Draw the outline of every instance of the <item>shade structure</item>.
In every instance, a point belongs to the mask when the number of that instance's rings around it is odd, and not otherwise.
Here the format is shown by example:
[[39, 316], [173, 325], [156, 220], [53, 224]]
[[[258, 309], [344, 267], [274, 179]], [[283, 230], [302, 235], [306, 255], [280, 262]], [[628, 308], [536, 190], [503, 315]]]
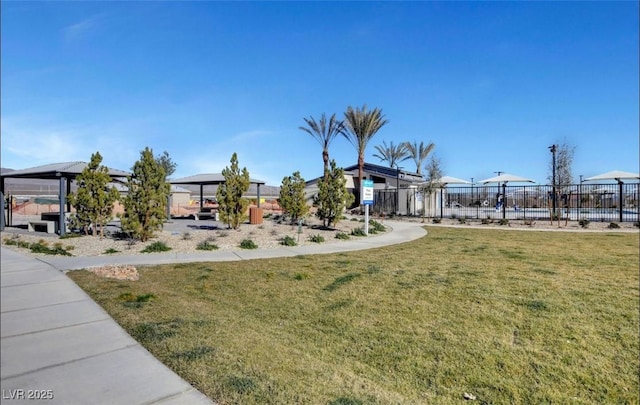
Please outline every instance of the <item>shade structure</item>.
[[[200, 185], [200, 207], [203, 207], [204, 198], [203, 193], [203, 185], [217, 185], [224, 184], [226, 181], [225, 177], [220, 173], [207, 173], [203, 174], [199, 174], [171, 180], [168, 182], [173, 185]], [[265, 182], [257, 179], [250, 178], [250, 184], [257, 184], [257, 205], [260, 206], [260, 185], [265, 185]]]
[[497, 183], [518, 182], [523, 182], [536, 183], [533, 180], [518, 176], [506, 173], [504, 173], [497, 176], [479, 181], [479, 183], [485, 184], [488, 183]]
[[434, 184], [438, 184], [442, 186], [445, 186], [449, 184], [473, 184], [470, 182], [465, 180], [450, 176], [442, 176], [442, 177], [432, 182], [425, 182], [417, 183], [416, 185], [420, 186], [421, 185], [425, 185], [430, 183]]
[[451, 184], [471, 184], [471, 182], [451, 176], [442, 176], [441, 178], [436, 181], [436, 183], [444, 185]]
[[[56, 163], [24, 169], [6, 172], [0, 175], [0, 192], [4, 194], [5, 186], [4, 179], [9, 178], [38, 179], [46, 179], [50, 180], [55, 179], [59, 180], [59, 192], [60, 204], [59, 221], [58, 219], [60, 236], [65, 235], [65, 213], [66, 197], [67, 193], [70, 188], [70, 183], [87, 168], [88, 163], [79, 161]], [[132, 173], [107, 167], [108, 175], [115, 181], [123, 182]]]
[[609, 172], [587, 178], [586, 177], [585, 181], [600, 181], [613, 180], [617, 181], [618, 185], [619, 217], [619, 221], [622, 222], [623, 218], [624, 197], [623, 186], [623, 180], [639, 181], [640, 177], [640, 174], [636, 173], [615, 170]]
[[[68, 162], [56, 163], [18, 170], [8, 171], [0, 175], [1, 179], [8, 178], [20, 178], [43, 179], [58, 179], [62, 177], [73, 179], [83, 172], [84, 169], [88, 166], [88, 162], [76, 161]], [[109, 176], [113, 178], [125, 178], [132, 174], [129, 172], [107, 167]]]
[[635, 173], [616, 170], [601, 174], [584, 179], [586, 181], [593, 181], [614, 180], [618, 181], [627, 180], [634, 180], [636, 181], [640, 179], [640, 173]]

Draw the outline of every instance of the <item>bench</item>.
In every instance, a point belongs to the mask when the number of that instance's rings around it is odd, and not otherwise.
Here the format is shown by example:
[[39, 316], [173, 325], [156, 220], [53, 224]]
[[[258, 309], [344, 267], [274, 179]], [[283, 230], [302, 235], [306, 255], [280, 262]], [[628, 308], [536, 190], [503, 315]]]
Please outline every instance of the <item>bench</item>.
[[46, 227], [46, 232], [52, 234], [56, 232], [57, 222], [55, 221], [37, 220], [33, 220], [35, 221], [29, 221], [28, 224], [28, 231], [31, 232], [35, 232], [37, 228], [41, 228]]
[[199, 211], [201, 212], [194, 213], [194, 218], [195, 220], [206, 219], [212, 219], [212, 218], [217, 221], [219, 217], [218, 212], [208, 211]]

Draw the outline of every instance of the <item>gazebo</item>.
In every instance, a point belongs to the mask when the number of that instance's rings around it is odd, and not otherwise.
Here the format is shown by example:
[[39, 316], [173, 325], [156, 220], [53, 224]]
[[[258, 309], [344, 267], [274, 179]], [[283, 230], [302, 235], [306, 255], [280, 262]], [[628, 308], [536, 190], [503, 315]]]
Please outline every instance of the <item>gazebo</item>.
[[[199, 174], [176, 179], [169, 180], [169, 183], [173, 185], [198, 185], [200, 188], [200, 199], [199, 197], [200, 207], [203, 207], [204, 201], [203, 187], [206, 185], [217, 185], [224, 184], [226, 181], [224, 177], [221, 173], [211, 173], [207, 174]], [[260, 186], [267, 184], [263, 181], [250, 178], [250, 184], [255, 184], [257, 187], [257, 206], [260, 207]]]
[[[0, 196], [3, 201], [1, 209], [2, 213], [2, 229], [4, 226], [4, 204], [5, 178], [37, 179], [50, 180], [59, 180], [59, 204], [60, 208], [59, 215], [59, 233], [61, 236], [65, 234], [65, 208], [70, 211], [70, 206], [66, 201], [66, 197], [72, 181], [88, 166], [87, 162], [78, 161], [70, 162], [55, 163], [24, 169], [6, 172], [0, 175]], [[132, 173], [107, 167], [109, 176], [116, 181], [122, 181]]]

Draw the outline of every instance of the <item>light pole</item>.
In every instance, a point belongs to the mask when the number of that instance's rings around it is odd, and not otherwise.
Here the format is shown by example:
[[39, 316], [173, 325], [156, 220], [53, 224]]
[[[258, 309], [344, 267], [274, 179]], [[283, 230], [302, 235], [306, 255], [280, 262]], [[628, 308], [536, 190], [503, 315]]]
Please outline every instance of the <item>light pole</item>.
[[556, 153], [557, 149], [555, 144], [548, 147], [552, 155], [552, 208], [552, 219], [556, 214], [556, 209], [557, 205], [556, 198]]

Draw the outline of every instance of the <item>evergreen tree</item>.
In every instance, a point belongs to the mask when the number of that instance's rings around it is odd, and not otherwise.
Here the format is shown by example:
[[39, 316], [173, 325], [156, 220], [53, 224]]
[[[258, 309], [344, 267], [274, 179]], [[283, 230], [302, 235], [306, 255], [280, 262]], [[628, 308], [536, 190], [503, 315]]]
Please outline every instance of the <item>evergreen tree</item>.
[[164, 151], [162, 155], [158, 155], [155, 160], [164, 168], [165, 172], [165, 177], [169, 177], [175, 172], [177, 165], [171, 158], [168, 153], [167, 151]]
[[245, 167], [240, 171], [238, 164], [237, 154], [233, 153], [230, 163], [231, 167], [227, 167], [221, 172], [226, 181], [218, 187], [216, 195], [219, 206], [220, 219], [232, 229], [238, 229], [240, 225], [247, 220], [247, 209], [249, 205], [249, 200], [241, 196], [248, 191], [250, 184], [250, 180], [249, 173]]
[[132, 169], [133, 174], [127, 179], [128, 193], [124, 200], [125, 212], [121, 219], [122, 229], [143, 242], [154, 236], [155, 231], [161, 228], [166, 215], [166, 206], [171, 187], [166, 181], [165, 171], [161, 164], [154, 158], [152, 150], [147, 147], [141, 153], [141, 158], [134, 165]]
[[83, 171], [76, 179], [78, 188], [76, 193], [71, 193], [68, 197], [70, 203], [76, 208], [76, 213], [72, 218], [71, 223], [73, 227], [76, 227], [84, 230], [85, 234], [89, 235], [89, 229], [92, 229], [93, 236], [97, 236], [98, 232], [98, 228], [100, 228], [100, 236], [104, 236], [103, 228], [112, 218], [114, 202], [118, 200], [119, 194], [115, 187], [107, 188], [108, 184], [111, 180], [106, 167], [101, 166], [102, 157], [98, 151], [91, 156], [91, 161]]
[[300, 175], [300, 171], [295, 171], [292, 176], [284, 177], [282, 183], [280, 190], [280, 194], [278, 202], [284, 213], [289, 214], [292, 224], [300, 218], [305, 216], [309, 211], [309, 207], [306, 202], [305, 197], [305, 180]]
[[346, 187], [346, 180], [344, 176], [344, 170], [341, 168], [337, 168], [335, 160], [331, 160], [330, 168], [328, 175], [318, 181], [319, 192], [314, 198], [314, 204], [317, 208], [316, 216], [322, 220], [325, 227], [330, 227], [337, 224], [344, 217], [343, 214], [344, 209], [352, 204], [354, 200], [354, 195], [349, 192]]

